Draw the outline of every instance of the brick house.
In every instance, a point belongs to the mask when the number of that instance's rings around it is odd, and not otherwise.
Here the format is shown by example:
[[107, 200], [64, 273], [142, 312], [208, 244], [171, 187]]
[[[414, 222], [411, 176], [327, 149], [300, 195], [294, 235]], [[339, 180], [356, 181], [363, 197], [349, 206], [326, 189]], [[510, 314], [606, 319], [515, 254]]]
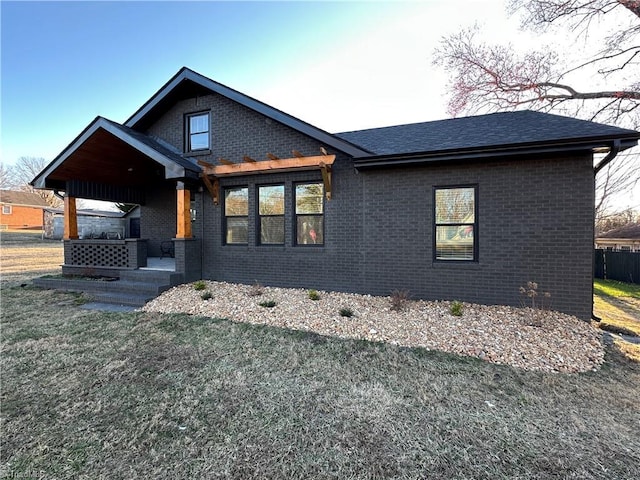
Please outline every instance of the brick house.
[[0, 190], [0, 225], [2, 229], [33, 229], [42, 228], [43, 224], [43, 210], [49, 206], [44, 199], [36, 193], [10, 190]]
[[[552, 294], [553, 308], [587, 319], [591, 317], [594, 231], [594, 153], [608, 153], [595, 168], [599, 169], [619, 152], [637, 144], [640, 132], [538, 112], [521, 111], [331, 134], [184, 67], [122, 125], [98, 116], [68, 147], [31, 182], [35, 187], [65, 191], [65, 270], [86, 266], [124, 271], [145, 266], [149, 258], [160, 256], [167, 240], [175, 245], [175, 282], [204, 279], [388, 295], [393, 289], [409, 289], [413, 298], [458, 300], [488, 304], [519, 305], [519, 287], [532, 279]], [[75, 197], [140, 204], [140, 238], [97, 244], [79, 239], [75, 219]]]

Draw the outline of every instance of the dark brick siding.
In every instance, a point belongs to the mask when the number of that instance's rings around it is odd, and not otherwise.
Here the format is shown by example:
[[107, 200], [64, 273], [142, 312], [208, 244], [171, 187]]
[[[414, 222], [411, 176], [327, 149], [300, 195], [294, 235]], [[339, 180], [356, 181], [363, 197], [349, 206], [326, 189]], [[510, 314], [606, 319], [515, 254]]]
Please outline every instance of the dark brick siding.
[[151, 188], [147, 188], [145, 196], [145, 204], [140, 206], [140, 222], [141, 238], [148, 240], [148, 255], [154, 257], [160, 256], [160, 242], [175, 238], [177, 225], [176, 188], [175, 184], [164, 184]]
[[[193, 234], [202, 241], [202, 278], [246, 283], [337, 290], [387, 295], [394, 289], [408, 289], [414, 298], [451, 299], [489, 304], [520, 304], [519, 287], [529, 281], [539, 282], [540, 289], [551, 293], [553, 307], [589, 320], [591, 313], [591, 291], [593, 238], [593, 173], [590, 155], [562, 158], [521, 159], [417, 167], [356, 171], [348, 157], [339, 155], [333, 168], [333, 200], [325, 202], [325, 245], [321, 247], [294, 246], [292, 189], [295, 182], [322, 179], [317, 171], [221, 178], [222, 195], [226, 186], [249, 186], [249, 246], [223, 245], [222, 201], [216, 207], [206, 190], [195, 196], [197, 215]], [[214, 163], [220, 156], [238, 162], [244, 154], [263, 160], [268, 152], [288, 158], [293, 148], [311, 156], [319, 153], [320, 143], [215, 94], [179, 102], [148, 132], [183, 150], [183, 114], [212, 108], [212, 154], [202, 158]], [[466, 264], [433, 262], [433, 187], [462, 184], [477, 185], [479, 262]], [[286, 205], [284, 246], [261, 246], [256, 243], [256, 185], [285, 183]], [[161, 239], [175, 237], [175, 187], [147, 193], [147, 204], [142, 210], [142, 237], [150, 239], [149, 254], [154, 255]]]
[[[366, 257], [363, 262], [366, 290], [375, 294], [386, 294], [395, 288], [408, 289], [416, 296], [431, 299], [453, 299], [490, 304], [520, 304], [519, 287], [530, 281], [538, 282], [541, 290], [550, 292], [553, 307], [589, 319], [591, 312], [591, 293], [593, 234], [593, 173], [589, 156], [571, 158], [513, 160], [509, 162], [484, 162], [480, 164], [448, 165], [409, 169], [382, 170], [361, 173], [364, 183], [365, 206], [364, 249]], [[478, 184], [478, 226], [479, 258], [477, 263], [433, 262], [433, 187], [460, 184]]]

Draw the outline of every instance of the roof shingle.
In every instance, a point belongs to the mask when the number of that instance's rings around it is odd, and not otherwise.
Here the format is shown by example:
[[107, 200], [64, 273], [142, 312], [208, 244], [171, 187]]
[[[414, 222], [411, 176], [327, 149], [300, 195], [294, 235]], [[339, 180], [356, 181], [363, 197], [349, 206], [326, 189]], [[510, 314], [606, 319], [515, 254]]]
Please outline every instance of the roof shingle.
[[41, 196], [36, 193], [30, 192], [7, 190], [0, 190], [0, 202], [7, 204], [26, 206], [48, 207], [48, 204]]
[[639, 139], [640, 133], [635, 131], [557, 115], [525, 110], [526, 111], [504, 112], [475, 116], [362, 130], [335, 134], [336, 136], [360, 146], [378, 155], [390, 155], [461, 150], [534, 144], [539, 143], [559, 143], [573, 140], [615, 138], [625, 137]]

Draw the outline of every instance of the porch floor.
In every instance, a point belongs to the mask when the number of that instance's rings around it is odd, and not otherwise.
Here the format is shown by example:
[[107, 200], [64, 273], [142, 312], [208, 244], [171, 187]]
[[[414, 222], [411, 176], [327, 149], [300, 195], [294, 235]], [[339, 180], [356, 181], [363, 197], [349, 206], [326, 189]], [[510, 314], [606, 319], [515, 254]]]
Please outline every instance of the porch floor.
[[150, 270], [171, 271], [175, 271], [175, 258], [166, 257], [162, 258], [158, 257], [147, 257], [147, 267], [140, 267], [139, 270]]

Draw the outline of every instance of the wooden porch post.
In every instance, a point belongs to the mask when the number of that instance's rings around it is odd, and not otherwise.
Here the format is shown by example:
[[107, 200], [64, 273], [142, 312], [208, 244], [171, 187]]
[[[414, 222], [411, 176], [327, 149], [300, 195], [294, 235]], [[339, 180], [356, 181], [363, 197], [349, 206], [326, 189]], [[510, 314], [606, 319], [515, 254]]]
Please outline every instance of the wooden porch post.
[[71, 197], [65, 194], [64, 201], [64, 240], [79, 239], [78, 233], [77, 220], [76, 201], [75, 197]]
[[178, 182], [177, 189], [177, 229], [176, 238], [181, 239], [192, 238], [192, 230], [190, 208], [190, 191], [182, 182]]

